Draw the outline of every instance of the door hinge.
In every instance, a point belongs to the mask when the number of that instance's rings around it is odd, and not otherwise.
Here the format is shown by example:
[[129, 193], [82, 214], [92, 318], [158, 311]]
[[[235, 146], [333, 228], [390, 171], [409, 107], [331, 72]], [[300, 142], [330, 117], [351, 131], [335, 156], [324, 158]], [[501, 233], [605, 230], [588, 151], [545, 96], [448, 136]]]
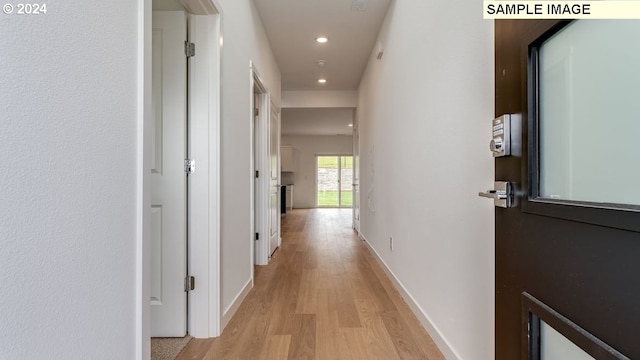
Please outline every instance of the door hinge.
[[191, 57], [195, 56], [195, 44], [187, 41], [185, 41], [185, 54], [187, 57]]
[[255, 173], [255, 178], [259, 178], [259, 171], [256, 170]]
[[184, 280], [184, 291], [187, 292], [191, 291], [195, 289], [195, 277], [193, 276], [186, 276]]
[[195, 160], [191, 159], [185, 159], [184, 162], [184, 171], [188, 174], [194, 173], [195, 171]]
[[259, 108], [256, 108], [255, 111], [255, 115], [256, 117], [259, 116]]
[[255, 234], [255, 240], [259, 240], [259, 234], [257, 231]]

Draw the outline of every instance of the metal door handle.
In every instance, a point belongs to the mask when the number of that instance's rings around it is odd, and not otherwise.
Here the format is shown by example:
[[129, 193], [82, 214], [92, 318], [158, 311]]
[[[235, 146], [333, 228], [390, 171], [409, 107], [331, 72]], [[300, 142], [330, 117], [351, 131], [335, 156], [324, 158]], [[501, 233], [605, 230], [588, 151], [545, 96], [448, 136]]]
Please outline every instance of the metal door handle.
[[514, 188], [514, 184], [509, 182], [501, 181], [495, 181], [494, 184], [494, 189], [488, 190], [485, 192], [480, 192], [477, 194], [481, 197], [489, 198], [494, 200], [494, 206], [499, 207], [508, 208], [516, 206], [516, 200]]
[[500, 200], [507, 199], [508, 197], [507, 193], [505, 191], [499, 190], [488, 190], [485, 192], [479, 192], [478, 195], [482, 197], [486, 197], [487, 198]]

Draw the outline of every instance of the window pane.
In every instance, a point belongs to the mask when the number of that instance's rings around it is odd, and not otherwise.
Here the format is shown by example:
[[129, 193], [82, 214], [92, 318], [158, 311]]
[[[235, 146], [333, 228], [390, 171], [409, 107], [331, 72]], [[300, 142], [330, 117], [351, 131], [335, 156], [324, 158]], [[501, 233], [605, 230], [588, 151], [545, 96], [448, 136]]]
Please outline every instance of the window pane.
[[340, 187], [340, 207], [352, 207], [353, 199], [352, 185], [353, 183], [353, 156], [341, 156]]
[[339, 181], [338, 174], [338, 156], [317, 156], [317, 206], [324, 207], [339, 207], [338, 199]]
[[545, 42], [540, 48], [539, 67], [540, 195], [544, 198], [640, 205], [640, 85], [640, 21], [628, 20], [579, 20], [570, 24]]
[[592, 357], [564, 336], [543, 321], [540, 321], [540, 360], [592, 360], [595, 358]]

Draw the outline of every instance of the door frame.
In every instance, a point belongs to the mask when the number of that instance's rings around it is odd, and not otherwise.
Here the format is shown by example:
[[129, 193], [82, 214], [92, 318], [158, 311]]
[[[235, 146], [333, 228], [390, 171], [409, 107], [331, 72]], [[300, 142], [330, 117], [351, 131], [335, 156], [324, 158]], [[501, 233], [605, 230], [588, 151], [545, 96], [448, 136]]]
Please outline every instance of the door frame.
[[[254, 265], [267, 265], [269, 260], [269, 196], [270, 174], [268, 152], [269, 154], [269, 137], [270, 95], [254, 63], [250, 62], [249, 70], [250, 74], [250, 106], [249, 110], [250, 116], [250, 134], [251, 138], [250, 161], [250, 201], [250, 219], [251, 226], [250, 241], [251, 257], [250, 270], [252, 284], [254, 277]], [[260, 110], [257, 117], [254, 112], [256, 108]], [[259, 240], [255, 239], [255, 233], [259, 233]], [[254, 177], [257, 170], [259, 174], [259, 178]]]
[[189, 108], [188, 133], [189, 133], [188, 157], [196, 160], [196, 172], [188, 177], [188, 260], [188, 276], [196, 276], [196, 288], [188, 295], [188, 329], [190, 334], [197, 338], [206, 338], [219, 336], [221, 332], [220, 266], [220, 169], [221, 141], [220, 137], [221, 115], [221, 98], [222, 12], [217, 0], [205, 0], [210, 3], [200, 9], [191, 9], [188, 22], [189, 30], [189, 41], [196, 43], [196, 56], [189, 58], [188, 98]]
[[[207, 39], [206, 44], [201, 44], [199, 49], [208, 49], [210, 61], [205, 65], [196, 59], [195, 68], [206, 69], [208, 75], [213, 73], [216, 77], [209, 76], [208, 101], [197, 103], [197, 107], [209, 107], [201, 120], [208, 121], [209, 130], [191, 141], [189, 152], [208, 155], [207, 159], [201, 159], [199, 168], [209, 169], [201, 172], [201, 181], [194, 181], [189, 189], [189, 200], [199, 197], [207, 202], [206, 206], [196, 205], [189, 209], [190, 217], [203, 217], [210, 221], [193, 223], [188, 219], [188, 228], [192, 234], [203, 234], [188, 240], [189, 272], [198, 279], [196, 291], [189, 293], [188, 331], [192, 336], [203, 338], [219, 336], [220, 332], [220, 210], [220, 139], [219, 134], [221, 115], [220, 83], [222, 48], [222, 8], [217, 0], [206, 0], [197, 3], [180, 0], [190, 15], [210, 16], [209, 29], [212, 33], [197, 31], [196, 37]], [[137, 234], [136, 267], [135, 271], [136, 283], [136, 359], [142, 360], [150, 358], [150, 284], [151, 238], [150, 210], [151, 198], [150, 177], [151, 151], [150, 144], [153, 118], [152, 101], [152, 0], [138, 0], [138, 80], [138, 92], [137, 103], [140, 110], [137, 120], [139, 130], [137, 151], [138, 205], [136, 214]], [[196, 252], [205, 247], [208, 251]], [[192, 121], [188, 120], [189, 132]], [[199, 72], [194, 72], [192, 76], [198, 76]]]
[[[276, 152], [276, 175], [277, 197], [277, 217], [278, 215], [277, 224], [278, 248], [282, 245], [281, 229], [281, 223], [280, 210], [282, 205], [281, 202], [281, 186], [282, 182], [281, 175], [281, 156], [280, 152], [281, 142], [281, 110], [270, 100], [270, 116], [275, 116], [276, 136], [276, 146], [275, 144]], [[270, 128], [273, 124], [270, 118], [269, 124]], [[274, 163], [269, 161], [270, 167]], [[268, 132], [271, 135], [271, 127]], [[271, 149], [271, 145], [270, 143], [269, 149]], [[274, 169], [270, 169], [272, 173]], [[271, 136], [268, 139], [272, 140]], [[268, 255], [271, 257], [272, 253]]]
[[353, 130], [352, 134], [353, 138], [353, 153], [352, 157], [353, 177], [352, 181], [353, 201], [352, 210], [353, 208], [352, 221], [352, 226], [358, 235], [360, 235], [360, 193], [359, 188], [360, 184], [359, 173], [360, 152], [359, 127], [358, 109], [356, 108], [354, 111]]

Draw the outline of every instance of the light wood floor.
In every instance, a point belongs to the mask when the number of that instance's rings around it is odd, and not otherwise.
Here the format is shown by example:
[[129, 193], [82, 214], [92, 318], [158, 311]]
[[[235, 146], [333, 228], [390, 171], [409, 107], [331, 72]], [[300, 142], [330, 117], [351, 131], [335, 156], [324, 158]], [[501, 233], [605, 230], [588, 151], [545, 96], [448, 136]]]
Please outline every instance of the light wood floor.
[[364, 244], [351, 230], [351, 210], [326, 209], [294, 210], [287, 213], [282, 222], [282, 246], [275, 253], [270, 265], [255, 268], [255, 285], [219, 338], [206, 340], [193, 339], [177, 359], [197, 359], [266, 359], [270, 360], [289, 359], [343, 359], [347, 360], [368, 359], [392, 360], [399, 359], [444, 359], [442, 355]]

